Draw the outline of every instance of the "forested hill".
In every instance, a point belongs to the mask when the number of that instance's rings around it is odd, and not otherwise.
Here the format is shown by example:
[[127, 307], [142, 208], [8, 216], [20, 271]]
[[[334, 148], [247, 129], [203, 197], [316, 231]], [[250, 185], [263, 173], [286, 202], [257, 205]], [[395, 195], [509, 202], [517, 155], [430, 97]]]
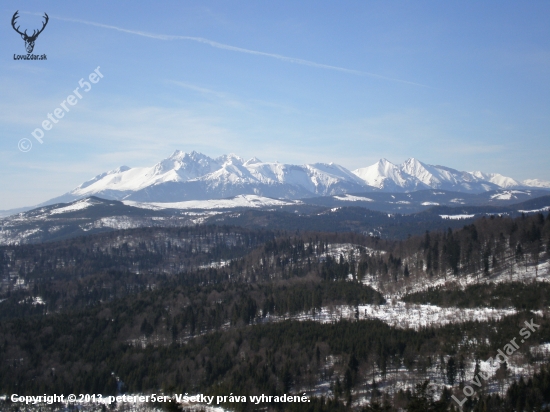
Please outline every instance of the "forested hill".
[[550, 206], [550, 196], [543, 196], [516, 204], [499, 206], [492, 204], [478, 205], [440, 206], [435, 202], [426, 202], [423, 211], [409, 214], [395, 209], [388, 213], [368, 209], [370, 201], [363, 207], [351, 206], [349, 201], [345, 202], [340, 202], [340, 206], [327, 209], [318, 209], [308, 205], [300, 206], [285, 207], [280, 210], [241, 210], [237, 213], [226, 213], [206, 218], [205, 222], [216, 224], [224, 224], [257, 229], [262, 228], [271, 230], [304, 231], [326, 231], [335, 232], [352, 231], [388, 239], [405, 239], [410, 236], [422, 234], [426, 231], [438, 231], [450, 228], [455, 229], [461, 228], [466, 224], [471, 224], [482, 217], [503, 216], [512, 218], [519, 217], [525, 214], [547, 213]]
[[0, 219], [0, 244], [19, 244], [55, 241], [122, 229], [156, 227], [178, 227], [200, 225], [237, 226], [257, 230], [288, 231], [355, 232], [388, 239], [405, 239], [409, 236], [421, 234], [428, 230], [456, 229], [472, 222], [483, 216], [500, 215], [511, 217], [548, 211], [550, 207], [550, 197], [544, 192], [522, 192], [522, 202], [514, 191], [474, 196], [475, 200], [453, 192], [427, 191], [410, 194], [385, 194], [381, 199], [374, 195], [373, 199], [353, 195], [326, 197], [321, 203], [311, 204], [308, 200], [289, 202], [268, 198], [236, 199], [222, 199], [211, 204], [186, 206], [178, 204], [136, 203], [125, 204], [121, 202], [91, 197], [66, 204], [58, 204], [42, 207]]
[[[550, 245], [550, 217], [535, 213], [515, 218], [496, 216], [482, 218], [454, 230], [431, 231], [396, 242], [353, 232], [278, 231], [215, 225], [178, 228], [150, 228], [121, 230], [38, 245], [0, 246], [0, 359], [0, 390], [5, 393], [147, 393], [161, 389], [166, 393], [257, 394], [307, 393], [312, 399], [312, 411], [351, 410], [434, 410], [453, 410], [452, 394], [463, 397], [461, 389], [480, 367], [491, 377], [465, 406], [465, 411], [506, 410], [512, 403], [527, 405], [524, 396], [539, 393], [525, 411], [549, 403], [545, 382], [548, 372], [540, 367], [549, 360], [550, 331], [547, 286]], [[486, 362], [530, 321], [539, 326], [504, 367]], [[398, 322], [415, 311], [425, 317], [441, 312], [439, 319], [426, 324]], [[437, 385], [437, 402], [421, 388], [426, 380]], [[461, 308], [473, 309], [477, 315], [472, 321], [460, 318]], [[224, 406], [252, 412], [257, 406], [245, 404]], [[262, 405], [269, 410], [286, 409], [275, 405]], [[527, 381], [537, 370], [541, 379]]]
[[149, 228], [118, 231], [45, 244], [0, 247], [0, 274], [3, 280], [1, 293], [30, 293], [41, 297], [54, 311], [57, 306], [72, 307], [77, 296], [80, 303], [113, 298], [178, 277], [205, 283], [232, 281], [255, 282], [302, 277], [313, 274], [320, 279], [353, 279], [374, 285], [376, 289], [389, 293], [423, 289], [449, 281], [462, 279], [489, 280], [493, 277], [506, 275], [509, 281], [516, 280], [520, 274], [527, 274], [534, 279], [538, 276], [547, 276], [547, 271], [539, 274], [539, 267], [549, 259], [550, 218], [537, 214], [513, 219], [502, 217], [483, 218], [456, 231], [430, 232], [401, 241], [389, 241], [355, 233], [279, 232], [232, 227], [206, 226], [179, 228]]

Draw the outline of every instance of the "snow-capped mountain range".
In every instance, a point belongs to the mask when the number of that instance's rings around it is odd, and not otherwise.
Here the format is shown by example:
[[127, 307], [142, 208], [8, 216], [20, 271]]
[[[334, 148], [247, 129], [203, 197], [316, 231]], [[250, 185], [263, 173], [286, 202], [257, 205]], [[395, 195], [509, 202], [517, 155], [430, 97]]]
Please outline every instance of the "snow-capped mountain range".
[[44, 203], [49, 204], [72, 201], [94, 195], [105, 199], [141, 202], [178, 202], [192, 200], [220, 199], [242, 195], [255, 195], [283, 199], [297, 199], [373, 191], [396, 192], [408, 192], [427, 189], [436, 189], [475, 193], [500, 189], [523, 188], [550, 188], [550, 183], [534, 179], [521, 182], [495, 173], [465, 172], [442, 166], [429, 165], [412, 158], [397, 166], [384, 158], [373, 165], [352, 171], [333, 163], [320, 163], [301, 165], [294, 165], [275, 162], [263, 162], [256, 158], [245, 160], [234, 154], [213, 158], [197, 152], [186, 153], [178, 150], [152, 167], [140, 167], [132, 168], [125, 166], [103, 173], [84, 183], [68, 193]]

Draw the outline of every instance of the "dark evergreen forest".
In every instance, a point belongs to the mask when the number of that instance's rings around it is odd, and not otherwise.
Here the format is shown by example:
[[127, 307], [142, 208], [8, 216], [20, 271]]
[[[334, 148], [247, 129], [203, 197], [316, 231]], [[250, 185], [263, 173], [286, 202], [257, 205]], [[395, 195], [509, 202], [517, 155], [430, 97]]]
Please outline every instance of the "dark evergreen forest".
[[[520, 379], [505, 365], [463, 405], [466, 411], [531, 411], [547, 409], [550, 401], [550, 370], [548, 356], [530, 349], [550, 341], [549, 288], [545, 266], [550, 250], [550, 217], [538, 213], [513, 219], [503, 216], [486, 217], [453, 230], [433, 231], [397, 241], [351, 232], [275, 231], [227, 226], [131, 229], [33, 245], [0, 246], [0, 394], [85, 393], [119, 394], [156, 392], [255, 395], [309, 394], [310, 404], [269, 404], [263, 410], [314, 411], [458, 411], [453, 395], [463, 398], [462, 389], [478, 371], [479, 362], [495, 356], [531, 319], [541, 327], [512, 355], [525, 365], [525, 375]], [[445, 307], [478, 308], [515, 308], [515, 314], [501, 319], [454, 323], [413, 329], [400, 329], [376, 319], [349, 318], [322, 323], [317, 318], [321, 311], [340, 306], [389, 305], [396, 297], [410, 304], [430, 304]], [[258, 404], [224, 405], [239, 410], [257, 410]], [[429, 383], [437, 382], [440, 389], [434, 398]], [[429, 286], [436, 280], [441, 281], [438, 287]], [[458, 281], [470, 279], [465, 287]], [[6, 410], [17, 406], [4, 403]]]

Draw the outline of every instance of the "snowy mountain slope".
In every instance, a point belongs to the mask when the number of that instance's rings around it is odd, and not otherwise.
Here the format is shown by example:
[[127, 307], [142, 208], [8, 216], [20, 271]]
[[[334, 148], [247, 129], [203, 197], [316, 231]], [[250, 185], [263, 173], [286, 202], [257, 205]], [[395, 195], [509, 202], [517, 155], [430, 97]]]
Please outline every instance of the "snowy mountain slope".
[[502, 183], [504, 188], [522, 186], [517, 182], [510, 178], [495, 174], [490, 174], [462, 172], [448, 167], [428, 165], [413, 158], [410, 158], [400, 165], [395, 165], [384, 159], [371, 166], [352, 171], [369, 185], [386, 191], [414, 191], [428, 189], [438, 189], [464, 192], [479, 193], [501, 188], [500, 183]]
[[[359, 177], [368, 185], [387, 191], [399, 191], [417, 190], [419, 182], [414, 180], [413, 176], [407, 174], [399, 167], [390, 162], [386, 159], [382, 159], [373, 165], [367, 167], [354, 170], [353, 173]], [[421, 183], [421, 189], [427, 189], [430, 187]]]
[[67, 238], [116, 229], [159, 226], [182, 226], [186, 224], [192, 224], [191, 218], [183, 215], [176, 216], [167, 214], [162, 211], [148, 210], [127, 206], [120, 202], [93, 197], [89, 197], [68, 204], [64, 203], [40, 207], [29, 211], [16, 214], [0, 220], [0, 245], [13, 244], [34, 243]]
[[[550, 199], [548, 191], [540, 190], [499, 190], [480, 193], [462, 193], [454, 191], [428, 189], [411, 192], [353, 192], [348, 194], [302, 199], [304, 203], [332, 208], [337, 207], [358, 206], [377, 211], [389, 213], [410, 214], [426, 211], [436, 206], [452, 208], [457, 208], [458, 214], [487, 213], [516, 213], [519, 209], [526, 210], [537, 210], [550, 205]], [[521, 204], [512, 209], [508, 206]], [[447, 214], [445, 211], [439, 214]]]
[[[459, 227], [482, 216], [493, 215], [515, 216], [546, 211], [550, 208], [550, 195], [545, 191], [538, 190], [485, 192], [480, 194], [450, 192], [438, 190], [426, 190], [409, 193], [370, 192], [363, 194], [347, 194], [295, 200], [284, 200], [252, 195], [243, 195], [222, 199], [194, 200], [175, 202], [138, 202], [131, 200], [116, 201], [93, 197], [89, 197], [71, 202], [38, 207], [30, 211], [22, 212], [0, 219], [0, 244], [31, 243], [83, 235], [90, 232], [137, 227], [175, 226], [194, 225], [199, 223], [240, 225], [252, 227], [270, 225], [274, 229], [296, 229], [352, 231], [372, 232], [382, 236], [404, 236], [420, 230], [454, 227]], [[468, 217], [467, 221], [453, 223], [449, 221], [442, 226], [443, 217], [453, 219]], [[405, 225], [406, 229], [396, 229], [397, 224]]]
[[431, 189], [445, 190], [466, 193], [480, 193], [501, 189], [525, 189], [527, 185], [550, 190], [550, 183], [534, 179], [522, 182], [495, 173], [473, 172], [463, 172], [443, 166], [428, 165], [412, 158], [397, 166], [384, 158], [373, 165], [352, 171], [333, 163], [320, 163], [296, 165], [273, 162], [263, 162], [256, 158], [245, 160], [234, 154], [211, 158], [195, 151], [188, 153], [177, 150], [170, 156], [151, 167], [141, 167], [131, 168], [124, 166], [98, 175], [65, 194], [38, 205], [43, 206], [58, 203], [67, 203], [90, 196], [97, 196], [105, 199], [141, 202], [177, 202], [231, 198], [236, 196], [251, 195], [282, 199], [301, 199], [314, 197], [342, 195], [350, 193], [372, 193], [381, 191], [399, 193]]
[[495, 184], [501, 188], [513, 188], [520, 187], [525, 184], [520, 183], [516, 180], [509, 177], [503, 176], [497, 173], [484, 173], [480, 171], [476, 171], [471, 173], [474, 176], [478, 178]]
[[522, 182], [524, 186], [536, 188], [550, 188], [550, 181], [546, 181], [538, 179], [527, 179]]
[[240, 195], [233, 198], [205, 200], [196, 200], [179, 202], [159, 203], [143, 203], [126, 200], [122, 202], [126, 205], [139, 208], [155, 210], [172, 209], [181, 209], [179, 210], [194, 209], [206, 210], [215, 209], [231, 209], [244, 207], [249, 208], [254, 208], [280, 206], [285, 206], [303, 203], [300, 201], [286, 201], [252, 195]]
[[296, 199], [318, 195], [344, 194], [350, 191], [364, 191], [370, 189], [363, 181], [348, 170], [338, 165], [320, 163], [300, 166], [278, 163], [265, 163], [256, 158], [246, 161], [233, 154], [221, 156], [215, 159], [196, 152], [186, 153], [177, 151], [152, 167], [130, 168], [124, 166], [97, 176], [58, 198], [52, 199], [44, 204], [68, 202], [87, 196], [93, 195], [112, 200], [130, 200], [140, 202], [174, 202], [218, 199], [243, 195], [256, 195], [275, 198]]
[[501, 188], [497, 183], [494, 183], [488, 179], [484, 179], [467, 172], [463, 172], [443, 166], [434, 166], [425, 164], [411, 157], [401, 165], [402, 170], [419, 180], [426, 185], [434, 189], [439, 189], [452, 190], [466, 192], [482, 192]]
[[179, 151], [175, 151], [171, 156], [163, 160], [150, 168], [131, 168], [124, 166], [97, 176], [81, 185], [71, 192], [77, 196], [84, 196], [89, 195], [107, 190], [111, 190], [123, 192], [128, 191], [138, 191], [144, 188], [168, 182], [185, 182], [215, 171], [219, 169], [220, 164], [214, 160], [206, 156], [199, 153], [193, 152], [189, 154]]

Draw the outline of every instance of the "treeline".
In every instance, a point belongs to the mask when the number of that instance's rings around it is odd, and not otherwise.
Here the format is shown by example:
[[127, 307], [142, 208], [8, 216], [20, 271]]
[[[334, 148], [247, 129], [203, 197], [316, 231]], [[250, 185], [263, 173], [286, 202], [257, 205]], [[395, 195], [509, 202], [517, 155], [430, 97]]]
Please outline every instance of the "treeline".
[[465, 308], [482, 307], [505, 308], [513, 307], [519, 310], [536, 310], [548, 308], [550, 305], [550, 284], [545, 282], [528, 283], [518, 282], [511, 282], [507, 283], [486, 283], [470, 285], [463, 289], [446, 289], [442, 287], [431, 287], [426, 290], [404, 296], [402, 300], [406, 302], [422, 304], [430, 303], [434, 305], [445, 307], [458, 307]]
[[345, 243], [363, 246], [386, 253], [364, 253], [360, 256], [342, 256], [349, 265], [349, 273], [360, 278], [366, 275], [396, 281], [418, 274], [459, 276], [466, 273], [486, 276], [497, 271], [509, 271], [511, 275], [536, 264], [546, 257], [550, 249], [550, 218], [537, 214], [514, 219], [499, 217], [482, 218], [458, 231], [448, 230], [441, 232], [426, 232], [424, 236], [411, 238], [400, 242], [383, 241], [376, 238], [355, 233], [322, 234], [296, 233], [292, 234], [213, 226], [205, 226], [165, 229], [152, 228], [117, 231], [59, 242], [30, 245], [0, 247], [0, 277], [16, 276], [31, 281], [48, 278], [65, 279], [81, 277], [111, 270], [139, 274], [176, 274], [190, 271], [215, 262], [242, 260], [236, 268], [248, 281], [270, 277], [274, 269], [284, 277], [301, 276], [311, 271], [319, 257], [323, 259], [330, 244]]
[[52, 277], [59, 279], [78, 277], [109, 270], [129, 271], [133, 273], [150, 274], [162, 273], [171, 274], [182, 272], [210, 262], [241, 257], [254, 248], [274, 238], [274, 232], [212, 225], [174, 228], [146, 228], [122, 230], [76, 238], [62, 241], [32, 245], [6, 246], [0, 247], [0, 276], [16, 274], [21, 277], [30, 280]]
[[[466, 412], [539, 412], [550, 411], [550, 364], [545, 364], [533, 376], [526, 379], [522, 377], [514, 381], [502, 397], [498, 394], [490, 395], [479, 395], [465, 400], [460, 409], [452, 397], [453, 393], [445, 386], [439, 399], [435, 401], [434, 394], [430, 390], [430, 382], [427, 380], [416, 385], [415, 390], [400, 391], [396, 397], [407, 412], [443, 412], [460, 410]], [[400, 409], [394, 407], [387, 397], [383, 400], [374, 399], [371, 403], [362, 409], [361, 412], [396, 412]], [[462, 400], [463, 396], [456, 399]]]
[[[416, 282], [418, 278], [429, 281], [430, 276], [458, 277], [468, 274], [484, 277], [498, 273], [510, 274], [510, 280], [519, 278], [521, 273], [530, 270], [536, 271], [538, 263], [547, 260], [550, 231], [550, 218], [538, 215], [513, 219], [502, 217], [483, 218], [460, 230], [430, 233], [399, 242], [392, 242], [354, 233], [289, 233], [254, 232], [247, 229], [207, 227], [172, 229], [140, 229], [133, 231], [121, 231], [63, 242], [48, 244], [0, 248], [0, 265], [6, 278], [13, 279], [14, 268], [29, 286], [26, 297], [39, 297], [44, 301], [43, 312], [51, 312], [64, 308], [84, 307], [138, 293], [149, 288], [162, 288], [168, 281], [187, 286], [229, 282], [260, 283], [311, 276], [328, 281], [350, 279], [375, 281], [386, 291]], [[523, 302], [498, 289], [503, 301], [493, 303], [501, 308], [509, 302], [520, 309], [544, 305], [545, 299], [535, 291], [522, 291]], [[11, 290], [15, 289], [14, 280], [3, 283], [0, 299], [6, 299], [3, 317], [14, 317], [23, 312], [15, 306], [30, 300], [10, 298]], [[431, 301], [433, 292], [428, 295], [411, 299]], [[455, 292], [448, 302], [458, 302], [460, 293]], [[25, 313], [41, 312], [37, 307]], [[443, 300], [433, 295], [433, 303]], [[474, 304], [475, 297], [471, 295], [470, 304]]]
[[[321, 207], [305, 206], [294, 206], [288, 211], [243, 210], [238, 213], [225, 213], [207, 218], [207, 223], [232, 225], [254, 229], [262, 229], [276, 231], [285, 231], [290, 233], [303, 232], [351, 232], [367, 234], [384, 239], [404, 240], [413, 235], [422, 235], [426, 230], [435, 231], [446, 230], [449, 226], [453, 229], [458, 229], [464, 225], [464, 220], [446, 220], [441, 218], [438, 213], [428, 212], [409, 214], [387, 213], [356, 207], [319, 208]], [[475, 213], [487, 213], [483, 209]], [[472, 218], [465, 221], [470, 222], [476, 219]]]
[[[168, 285], [193, 286], [231, 282], [254, 283], [268, 283], [278, 279], [302, 278], [309, 275], [329, 281], [356, 278], [357, 259], [368, 250], [366, 245], [383, 248], [386, 242], [356, 234], [275, 234], [267, 232], [254, 233], [234, 228], [221, 232], [215, 227], [202, 228], [166, 229], [144, 229], [115, 232], [79, 239], [75, 245], [69, 241], [38, 245], [29, 245], [0, 248], [5, 279], [11, 279], [3, 284], [0, 299], [5, 299], [0, 318], [11, 318], [28, 314], [51, 313], [61, 309], [84, 307], [136, 294], [151, 288], [162, 288]], [[19, 267], [19, 280], [24, 279], [24, 289], [16, 285], [12, 272]], [[341, 243], [352, 252], [344, 251], [333, 257], [330, 252]], [[37, 296], [45, 304], [36, 306]], [[312, 302], [303, 306], [307, 310], [312, 308]]]
[[264, 292], [267, 296], [262, 305], [262, 315], [271, 314], [280, 315], [319, 310], [324, 306], [343, 304], [356, 306], [360, 304], [384, 304], [385, 300], [380, 293], [367, 286], [356, 282], [338, 281], [334, 282], [326, 280], [316, 284], [306, 283], [297, 283], [289, 287], [270, 288]]
[[140, 324], [139, 332], [134, 327], [134, 333], [125, 337], [135, 339], [143, 335], [149, 337], [154, 334], [156, 339], [160, 338], [167, 343], [179, 342], [183, 339], [222, 328], [225, 324], [240, 326], [262, 322], [268, 316], [289, 316], [300, 313], [307, 313], [313, 316], [323, 307], [339, 305], [380, 304], [385, 302], [381, 294], [369, 287], [358, 283], [341, 281], [331, 282], [312, 278], [301, 280], [272, 282], [268, 284], [229, 283], [203, 286], [170, 286], [142, 294], [135, 298], [113, 303], [109, 313], [124, 314], [130, 317], [129, 324], [135, 325]]
[[[207, 393], [211, 395], [226, 395], [231, 392], [238, 395], [280, 394], [313, 389], [322, 381], [331, 381], [333, 394], [346, 405], [358, 399], [354, 392], [360, 388], [368, 388], [361, 396], [378, 399], [376, 386], [372, 386], [373, 376], [378, 385], [397, 379], [401, 369], [406, 368], [419, 382], [428, 379], [428, 368], [440, 369], [446, 377], [449, 373], [450, 355], [456, 360], [455, 367], [458, 372], [461, 357], [468, 359], [473, 354], [476, 359], [486, 359], [518, 332], [518, 326], [532, 316], [519, 315], [496, 322], [473, 322], [417, 331], [395, 329], [379, 321], [342, 321], [332, 324], [289, 321], [229, 329], [200, 335], [184, 343], [174, 342], [170, 343], [154, 338], [158, 330], [167, 328], [165, 313], [158, 314], [141, 301], [125, 310], [122, 301], [119, 306], [100, 307], [79, 312], [0, 323], [0, 357], [5, 361], [0, 364], [0, 387], [7, 393], [31, 394], [40, 393], [93, 393], [114, 394], [121, 389], [113, 378], [112, 371], [121, 381], [125, 391], [135, 393], [162, 390], [166, 393]], [[149, 321], [154, 330], [149, 340], [129, 341], [130, 329], [143, 327], [144, 314], [155, 316]], [[550, 339], [550, 320], [542, 318], [535, 318], [540, 326], [533, 344]], [[531, 355], [527, 344], [518, 349], [526, 358]], [[455, 385], [465, 382], [457, 372]], [[161, 311], [161, 301], [154, 309]]]
[[[318, 410], [343, 410], [358, 399], [357, 390], [388, 408], [411, 408], [423, 392], [404, 392], [384, 401], [377, 387], [397, 382], [404, 367], [417, 383], [425, 381], [435, 369], [443, 381], [457, 389], [465, 380], [467, 363], [491, 357], [517, 334], [524, 321], [534, 317], [541, 326], [529, 342], [517, 349], [528, 363], [536, 359], [528, 345], [550, 342], [550, 320], [526, 311], [548, 306], [548, 285], [542, 284], [483, 285], [460, 291], [431, 290], [407, 297], [411, 301], [463, 306], [514, 306], [523, 311], [499, 321], [461, 323], [416, 331], [396, 329], [377, 321], [341, 321], [334, 324], [288, 321], [268, 324], [264, 318], [306, 312], [314, 318], [319, 308], [340, 304], [385, 303], [381, 294], [361, 283], [367, 277], [389, 284], [412, 281], [417, 277], [477, 275], [481, 277], [504, 271], [516, 274], [547, 258], [550, 219], [540, 215], [512, 219], [500, 217], [482, 219], [460, 230], [426, 234], [396, 243], [354, 233], [278, 233], [231, 228], [222, 231], [218, 228], [140, 229], [136, 232], [120, 231], [62, 243], [0, 248], [5, 276], [12, 276], [15, 267], [30, 286], [29, 290], [9, 289], [0, 298], [0, 368], [0, 387], [6, 393], [103, 393], [156, 391], [160, 388], [169, 393], [201, 392], [212, 394], [281, 394], [299, 390], [314, 390], [320, 382], [330, 382], [333, 400], [315, 400]], [[136, 270], [141, 255], [147, 257], [150, 271]], [[531, 393], [527, 381], [518, 393]], [[450, 404], [430, 404], [426, 407], [443, 408]]]
[[510, 280], [532, 267], [538, 276], [537, 265], [548, 258], [550, 250], [550, 217], [539, 213], [528, 216], [524, 215], [515, 219], [499, 216], [484, 217], [458, 230], [448, 230], [441, 232], [427, 232], [422, 236], [413, 237], [401, 242], [388, 243], [388, 254], [384, 256], [366, 256], [363, 264], [367, 275], [387, 281], [400, 282], [407, 282], [410, 276], [421, 276], [456, 277], [468, 274], [481, 277], [499, 273], [509, 274]]

